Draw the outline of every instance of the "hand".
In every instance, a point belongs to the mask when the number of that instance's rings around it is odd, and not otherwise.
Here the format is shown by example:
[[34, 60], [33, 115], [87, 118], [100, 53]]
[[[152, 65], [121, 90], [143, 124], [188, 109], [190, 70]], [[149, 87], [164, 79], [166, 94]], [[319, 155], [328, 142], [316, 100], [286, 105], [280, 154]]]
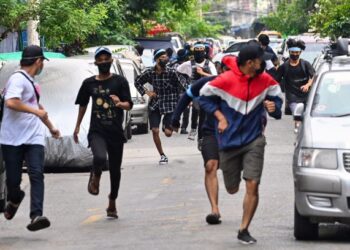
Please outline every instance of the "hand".
[[41, 119], [42, 120], [47, 120], [48, 118], [48, 114], [44, 109], [40, 109], [36, 111], [35, 115]]
[[301, 91], [305, 93], [309, 91], [310, 87], [310, 86], [311, 85], [307, 84], [305, 85], [304, 85], [300, 87]]
[[226, 119], [227, 118], [223, 118], [219, 120], [218, 127], [218, 132], [221, 134], [226, 130], [228, 126], [228, 123]]
[[50, 129], [50, 132], [53, 138], [58, 139], [61, 137], [60, 131], [57, 129], [54, 128]]
[[202, 68], [201, 67], [197, 67], [197, 73], [201, 75], [204, 75], [204, 72]]
[[151, 91], [146, 91], [145, 93], [151, 98], [156, 98], [157, 96], [157, 94], [155, 92]]
[[79, 135], [80, 127], [76, 127], [74, 131], [73, 136], [75, 143], [78, 144], [79, 142], [78, 133]]
[[274, 113], [276, 109], [276, 107], [275, 102], [270, 101], [266, 100], [265, 102], [264, 100], [264, 106], [268, 112], [269, 113]]
[[119, 97], [115, 95], [110, 95], [110, 97], [116, 106], [119, 106], [117, 105], [121, 102]]

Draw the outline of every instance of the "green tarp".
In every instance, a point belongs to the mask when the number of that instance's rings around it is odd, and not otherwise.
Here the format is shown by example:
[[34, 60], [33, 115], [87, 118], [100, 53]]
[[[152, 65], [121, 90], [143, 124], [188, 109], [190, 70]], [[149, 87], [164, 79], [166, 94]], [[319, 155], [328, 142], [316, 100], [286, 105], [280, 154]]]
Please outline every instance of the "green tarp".
[[[20, 60], [22, 55], [22, 52], [20, 51], [18, 52], [4, 53], [0, 53], [0, 61], [16, 60]], [[65, 58], [66, 56], [61, 53], [49, 52], [44, 52], [45, 57], [49, 58], [47, 59], [54, 58]]]

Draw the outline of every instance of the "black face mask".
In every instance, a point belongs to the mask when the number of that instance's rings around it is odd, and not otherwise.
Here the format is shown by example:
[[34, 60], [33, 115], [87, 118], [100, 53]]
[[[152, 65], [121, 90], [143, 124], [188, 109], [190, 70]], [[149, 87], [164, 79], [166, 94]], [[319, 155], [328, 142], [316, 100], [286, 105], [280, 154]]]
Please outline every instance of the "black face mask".
[[110, 72], [110, 67], [111, 69], [112, 62], [104, 62], [106, 63], [101, 63], [97, 64], [98, 69], [101, 74], [106, 74]]
[[160, 60], [159, 62], [159, 66], [164, 69], [168, 63], [168, 60]]
[[295, 61], [297, 61], [298, 60], [300, 56], [298, 55], [296, 55], [290, 54], [290, 59], [291, 59]]
[[194, 52], [194, 58], [197, 63], [200, 63], [204, 61], [205, 57], [205, 52], [201, 52], [201, 51], [199, 52]]

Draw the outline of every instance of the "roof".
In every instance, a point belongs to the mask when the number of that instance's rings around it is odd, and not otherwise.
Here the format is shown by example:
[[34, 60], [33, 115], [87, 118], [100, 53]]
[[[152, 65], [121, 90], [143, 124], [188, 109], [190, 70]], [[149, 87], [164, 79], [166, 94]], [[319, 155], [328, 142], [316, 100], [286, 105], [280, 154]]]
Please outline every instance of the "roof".
[[[22, 55], [22, 51], [17, 51], [19, 52], [1, 53], [0, 54], [0, 60], [4, 61], [13, 60], [21, 60]], [[44, 52], [44, 56], [49, 59], [60, 58], [66, 58], [66, 56], [61, 53], [49, 52]]]

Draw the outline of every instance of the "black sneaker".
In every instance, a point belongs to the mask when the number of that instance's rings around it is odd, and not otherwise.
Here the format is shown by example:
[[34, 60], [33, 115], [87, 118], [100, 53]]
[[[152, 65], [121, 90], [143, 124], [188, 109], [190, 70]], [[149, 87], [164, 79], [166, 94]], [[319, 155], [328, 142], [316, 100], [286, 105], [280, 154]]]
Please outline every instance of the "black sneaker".
[[160, 165], [167, 164], [168, 163], [168, 159], [166, 155], [161, 155], [161, 158], [159, 162]]
[[258, 241], [256, 239], [251, 236], [247, 229], [245, 229], [241, 231], [241, 230], [238, 231], [238, 235], [237, 237], [242, 244], [254, 244]]
[[28, 224], [27, 229], [30, 231], [37, 231], [42, 229], [47, 228], [50, 226], [50, 222], [46, 217], [42, 216], [38, 216], [33, 219], [32, 220], [30, 224]]

